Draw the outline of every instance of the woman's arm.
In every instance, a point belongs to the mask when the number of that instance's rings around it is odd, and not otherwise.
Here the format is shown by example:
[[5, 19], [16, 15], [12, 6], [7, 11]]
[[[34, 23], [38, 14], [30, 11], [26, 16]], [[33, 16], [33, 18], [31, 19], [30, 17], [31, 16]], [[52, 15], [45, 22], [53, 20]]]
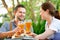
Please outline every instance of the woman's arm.
[[49, 30], [47, 30], [43, 33], [41, 34], [36, 36], [35, 38], [38, 39], [45, 39], [51, 35], [55, 33], [55, 31], [53, 30], [47, 29]]

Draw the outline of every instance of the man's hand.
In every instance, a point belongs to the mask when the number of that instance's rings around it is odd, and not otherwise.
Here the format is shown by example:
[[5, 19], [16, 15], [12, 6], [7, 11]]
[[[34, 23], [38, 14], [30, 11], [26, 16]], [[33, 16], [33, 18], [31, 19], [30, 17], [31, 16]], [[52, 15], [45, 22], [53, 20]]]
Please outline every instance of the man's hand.
[[22, 29], [19, 27], [18, 27], [13, 30], [15, 33], [13, 36], [17, 37], [15, 38], [20, 37], [21, 34], [24, 33], [24, 29]]
[[16, 33], [16, 32], [20, 33], [18, 32], [23, 33], [24, 33], [24, 29], [19, 28], [21, 27], [17, 27], [12, 31]]

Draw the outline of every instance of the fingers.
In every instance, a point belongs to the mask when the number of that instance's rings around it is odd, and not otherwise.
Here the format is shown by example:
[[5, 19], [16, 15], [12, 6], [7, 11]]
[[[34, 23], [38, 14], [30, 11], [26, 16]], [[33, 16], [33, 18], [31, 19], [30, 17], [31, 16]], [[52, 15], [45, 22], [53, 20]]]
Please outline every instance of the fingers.
[[17, 27], [12, 31], [17, 32], [21, 32], [23, 30], [19, 27]]
[[33, 33], [29, 32], [31, 33], [27, 33], [27, 35], [34, 37], [33, 38], [38, 34]]

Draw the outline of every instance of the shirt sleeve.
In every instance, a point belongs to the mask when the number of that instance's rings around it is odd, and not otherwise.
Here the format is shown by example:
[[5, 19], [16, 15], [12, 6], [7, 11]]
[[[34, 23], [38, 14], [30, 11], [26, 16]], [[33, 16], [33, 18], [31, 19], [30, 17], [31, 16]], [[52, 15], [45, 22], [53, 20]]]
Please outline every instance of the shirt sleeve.
[[7, 32], [8, 30], [8, 25], [9, 27], [8, 22], [4, 22], [0, 29], [0, 32]]
[[58, 32], [59, 24], [57, 23], [53, 23], [49, 26], [49, 30], [50, 29], [54, 31]]

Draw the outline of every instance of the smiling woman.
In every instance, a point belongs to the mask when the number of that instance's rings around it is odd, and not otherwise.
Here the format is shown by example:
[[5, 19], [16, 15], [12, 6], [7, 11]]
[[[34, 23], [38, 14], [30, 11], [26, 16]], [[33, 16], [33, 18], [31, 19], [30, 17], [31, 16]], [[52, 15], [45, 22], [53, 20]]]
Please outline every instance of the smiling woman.
[[60, 20], [59, 11], [56, 11], [55, 7], [53, 6], [51, 2], [46, 2], [42, 4], [40, 9], [41, 13], [40, 11], [41, 18], [42, 20], [46, 20], [45, 28], [45, 32], [36, 36], [35, 38], [38, 39], [46, 39], [46, 38], [50, 40], [60, 40]]

